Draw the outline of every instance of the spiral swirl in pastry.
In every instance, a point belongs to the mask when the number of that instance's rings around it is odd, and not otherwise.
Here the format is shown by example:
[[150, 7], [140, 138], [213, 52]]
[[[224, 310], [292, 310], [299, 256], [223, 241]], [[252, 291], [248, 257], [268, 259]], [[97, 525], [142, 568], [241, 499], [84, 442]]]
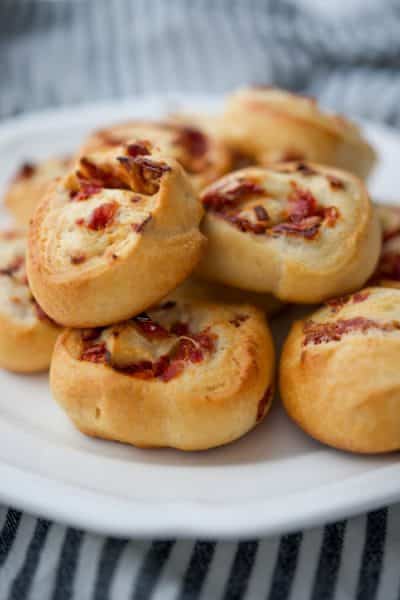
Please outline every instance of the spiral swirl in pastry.
[[104, 328], [64, 331], [57, 344], [51, 367], [51, 387], [55, 398], [78, 428], [86, 434], [129, 443], [141, 447], [172, 447], [184, 450], [201, 450], [228, 443], [244, 435], [264, 418], [270, 407], [273, 393], [274, 349], [268, 326], [261, 311], [248, 305], [227, 305], [195, 300], [185, 297], [185, 292], [177, 291], [160, 304], [128, 321]]
[[400, 449], [400, 372], [398, 367], [400, 359], [400, 289], [370, 287], [348, 296], [328, 301], [325, 306], [305, 319], [294, 324], [284, 346], [280, 368], [280, 386], [283, 403], [289, 415], [299, 426], [316, 439], [331, 446], [355, 452], [370, 453], [386, 452]]
[[208, 239], [207, 251], [198, 268], [198, 272], [203, 278], [248, 290], [274, 293], [280, 300], [303, 303], [313, 303], [360, 288], [372, 273], [378, 260], [381, 244], [380, 225], [363, 184], [356, 177], [338, 170], [308, 163], [284, 163], [266, 168], [252, 167], [229, 174], [204, 190], [201, 197], [206, 213], [203, 223], [203, 231]]
[[108, 148], [127, 143], [133, 140], [146, 140], [160, 148], [165, 155], [175, 158], [185, 169], [196, 191], [200, 190], [229, 171], [231, 167], [231, 153], [219, 137], [213, 134], [210, 127], [205, 127], [197, 120], [193, 122], [188, 119], [175, 117], [161, 121], [155, 121], [137, 120], [113, 125], [94, 132], [84, 143], [80, 151], [80, 156], [101, 149]]
[[106, 325], [131, 317], [161, 299], [189, 275], [200, 258], [205, 242], [199, 230], [199, 225], [203, 211], [182, 168], [177, 162], [161, 153], [149, 143], [139, 142], [82, 157], [73, 171], [60, 182], [54, 185], [36, 211], [29, 231], [28, 264], [28, 276], [34, 294], [46, 312], [56, 321], [68, 326], [81, 327]]

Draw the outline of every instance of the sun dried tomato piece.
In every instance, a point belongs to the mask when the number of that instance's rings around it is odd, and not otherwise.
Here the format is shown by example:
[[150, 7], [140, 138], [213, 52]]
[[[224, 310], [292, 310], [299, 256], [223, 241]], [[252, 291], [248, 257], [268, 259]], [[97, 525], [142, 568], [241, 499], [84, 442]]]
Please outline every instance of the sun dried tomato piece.
[[248, 315], [238, 314], [239, 315], [235, 315], [235, 317], [229, 321], [232, 324], [236, 327], [238, 327], [249, 318]]
[[228, 207], [232, 207], [243, 201], [246, 198], [251, 195], [265, 195], [265, 191], [262, 186], [252, 181], [240, 180], [216, 189], [214, 188], [202, 196], [202, 201], [205, 208], [216, 212], [222, 211]]
[[332, 227], [334, 226], [336, 222], [339, 217], [339, 212], [337, 208], [332, 206], [333, 207], [328, 207], [324, 209], [323, 210], [323, 214], [325, 218], [326, 224], [327, 226]]
[[152, 361], [142, 361], [133, 364], [127, 367], [116, 369], [126, 374], [142, 379], [150, 379], [154, 378], [154, 367]]
[[200, 345], [195, 343], [194, 339], [188, 338], [180, 338], [177, 348], [174, 355], [174, 361], [180, 361], [196, 363], [203, 361], [203, 353]]
[[0, 275], [12, 276], [17, 272], [24, 266], [25, 262], [25, 258], [22, 256], [18, 256], [14, 258], [14, 259], [7, 267], [0, 269]]
[[344, 181], [339, 178], [335, 176], [327, 174], [326, 177], [332, 189], [344, 189], [345, 185]]
[[104, 229], [112, 224], [119, 207], [119, 203], [113, 201], [99, 205], [94, 211], [93, 211], [87, 224], [87, 227], [92, 230], [97, 231]]
[[283, 151], [279, 157], [279, 161], [284, 162], [292, 162], [296, 161], [303, 160], [305, 157], [303, 153], [295, 149], [288, 149], [284, 151]]
[[299, 188], [295, 183], [294, 185], [294, 189], [289, 198], [289, 202], [288, 217], [290, 222], [296, 223], [303, 222], [304, 219], [317, 216], [325, 219], [328, 226], [333, 226], [340, 215], [337, 208], [333, 206], [329, 207], [323, 207], [319, 206], [315, 198], [310, 191]]
[[296, 170], [302, 173], [302, 175], [307, 176], [312, 176], [317, 174], [317, 171], [307, 164], [302, 162], [300, 162], [297, 166]]
[[77, 176], [82, 182], [86, 180], [104, 188], [113, 189], [129, 189], [129, 185], [110, 169], [112, 168], [106, 169], [95, 164], [86, 157], [82, 157], [80, 160], [80, 169], [77, 173]]
[[70, 192], [70, 198], [76, 201], [81, 201], [86, 200], [90, 197], [100, 192], [104, 188], [101, 184], [94, 181], [91, 181], [82, 181], [80, 184], [80, 188], [78, 191], [74, 191]]
[[220, 213], [220, 217], [227, 221], [231, 223], [241, 231], [244, 232], [250, 232], [259, 235], [265, 233], [267, 228], [266, 224], [262, 223], [252, 223], [249, 219], [234, 214], [226, 213]]
[[288, 216], [291, 222], [297, 223], [308, 217], [316, 216], [318, 211], [317, 206], [317, 202], [315, 198], [309, 190], [300, 189], [295, 183], [294, 189], [289, 198]]
[[386, 242], [390, 240], [399, 236], [400, 234], [400, 228], [396, 229], [394, 229], [390, 231], [387, 231], [383, 233], [383, 242]]
[[155, 378], [156, 377], [162, 377], [170, 365], [170, 357], [167, 355], [162, 355], [154, 365], [153, 369]]
[[253, 209], [257, 219], [260, 221], [265, 221], [269, 219], [269, 216], [265, 208], [261, 205], [257, 205], [253, 207]]
[[341, 297], [331, 299], [326, 302], [326, 305], [330, 307], [332, 313], [336, 313], [340, 311], [346, 304], [351, 303], [359, 303], [365, 301], [369, 297], [370, 293], [367, 291], [361, 291], [353, 294], [346, 295]]
[[86, 256], [83, 254], [77, 254], [79, 255], [74, 255], [70, 257], [70, 260], [71, 264], [77, 265], [81, 264], [86, 261]]
[[330, 307], [332, 313], [336, 313], [340, 311], [349, 301], [351, 297], [349, 294], [348, 296], [346, 296], [335, 298], [329, 299], [331, 300], [326, 301], [326, 305]]
[[[112, 357], [109, 353], [104, 342], [90, 343], [98, 339], [104, 328], [85, 329], [81, 334], [84, 344], [84, 348], [81, 355], [81, 359], [105, 364], [122, 374], [147, 380], [157, 378], [167, 382], [182, 373], [187, 363], [198, 363], [202, 361], [205, 353], [209, 353], [214, 350], [217, 336], [206, 330], [196, 334], [180, 338], [170, 353], [162, 356], [154, 362], [145, 360], [123, 366], [114, 363]], [[169, 332], [145, 313], [131, 319], [150, 339], [162, 339], [169, 336]], [[188, 332], [187, 325], [184, 332]]]
[[362, 291], [354, 293], [352, 299], [353, 299], [353, 303], [359, 303], [364, 301], [370, 296], [370, 292], [366, 291]]
[[84, 348], [81, 354], [81, 360], [86, 361], [97, 363], [106, 363], [107, 350], [105, 342], [99, 342], [101, 343], [94, 344]]
[[163, 339], [169, 337], [169, 332], [165, 328], [155, 321], [146, 313], [142, 313], [132, 319], [139, 329], [145, 336], [156, 339]]
[[138, 157], [135, 162], [141, 167], [144, 179], [157, 180], [161, 178], [164, 173], [171, 171], [171, 167], [163, 162], [157, 162], [146, 158]]
[[196, 158], [201, 158], [207, 153], [209, 142], [208, 137], [201, 131], [194, 127], [184, 126], [179, 129], [178, 135], [176, 136], [175, 143], [182, 146], [189, 155]]
[[291, 235], [303, 237], [309, 240], [314, 239], [318, 233], [322, 222], [322, 218], [318, 216], [310, 217], [298, 222], [294, 223], [288, 222], [284, 222], [273, 227], [271, 230], [272, 235], [281, 234]]
[[343, 335], [356, 331], [364, 333], [372, 329], [388, 332], [400, 330], [400, 323], [395, 321], [388, 323], [379, 322], [363, 317], [356, 317], [349, 319], [343, 319], [330, 323], [317, 323], [311, 320], [305, 322], [303, 330], [305, 336], [303, 342], [303, 347], [311, 343], [316, 345], [333, 341], [340, 341]]
[[182, 373], [184, 369], [184, 363], [180, 361], [172, 361], [168, 366], [162, 373], [159, 377], [165, 382], [167, 382], [176, 377]]
[[142, 222], [138, 223], [133, 223], [131, 226], [132, 230], [136, 233], [141, 233], [144, 229], [147, 223], [152, 219], [152, 215], [148, 215]]
[[37, 166], [35, 163], [31, 162], [26, 162], [21, 165], [16, 174], [14, 178], [14, 181], [20, 181], [31, 178], [36, 172], [37, 170]]
[[131, 143], [127, 145], [127, 152], [130, 157], [135, 158], [138, 156], [141, 156], [150, 155], [151, 153], [149, 148], [150, 144], [148, 141], [142, 141], [144, 142], [139, 142]]
[[189, 327], [187, 323], [180, 322], [176, 322], [171, 326], [170, 331], [173, 334], [177, 336], [188, 336], [189, 334]]
[[198, 343], [199, 343], [202, 349], [208, 352], [213, 352], [215, 349], [215, 345], [217, 338], [216, 334], [209, 333], [206, 329], [206, 331], [195, 334], [191, 337]]
[[272, 386], [269, 386], [263, 395], [258, 404], [257, 410], [256, 421], [257, 422], [259, 422], [264, 416], [267, 408], [270, 403], [272, 398], [273, 390]]
[[165, 173], [171, 171], [171, 167], [164, 162], [157, 162], [146, 157], [140, 155], [134, 158], [130, 156], [124, 156], [116, 158], [129, 174], [133, 177], [135, 186], [145, 193], [152, 194], [157, 192], [159, 188], [159, 181]]

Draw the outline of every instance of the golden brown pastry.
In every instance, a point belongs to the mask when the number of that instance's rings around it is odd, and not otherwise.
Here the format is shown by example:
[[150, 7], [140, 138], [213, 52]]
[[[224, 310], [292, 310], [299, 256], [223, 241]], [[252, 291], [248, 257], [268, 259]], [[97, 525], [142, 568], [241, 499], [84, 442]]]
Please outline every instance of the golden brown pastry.
[[80, 151], [80, 156], [101, 149], [108, 148], [127, 143], [133, 140], [147, 140], [161, 149], [166, 155], [176, 159], [185, 169], [196, 191], [200, 191], [204, 187], [229, 171], [231, 167], [231, 154], [223, 142], [212, 131], [212, 127], [206, 127], [198, 119], [194, 122], [181, 118], [175, 117], [161, 121], [139, 120], [116, 124], [94, 132], [84, 143]]
[[265, 168], [252, 167], [231, 173], [204, 190], [200, 197], [207, 212], [201, 228], [208, 239], [207, 250], [197, 270], [198, 274], [205, 279], [258, 292], [271, 293], [285, 302], [316, 303], [330, 297], [359, 289], [371, 275], [377, 262], [381, 245], [380, 225], [363, 184], [354, 176], [339, 170], [308, 163], [286, 163]]
[[282, 399], [288, 415], [305, 431], [316, 439], [334, 447], [354, 452], [371, 453], [387, 452], [400, 449], [400, 289], [370, 287], [347, 297], [334, 299], [304, 320], [294, 324], [283, 349], [280, 368], [280, 386]]
[[50, 158], [37, 163], [24, 163], [17, 172], [9, 186], [4, 199], [5, 204], [7, 208], [12, 214], [21, 227], [28, 227], [30, 219], [37, 205], [44, 195], [50, 183], [56, 178], [65, 175], [70, 165], [70, 159], [66, 158]]
[[225, 305], [188, 299], [179, 290], [158, 306], [126, 322], [104, 328], [65, 331], [58, 340], [52, 361], [50, 381], [54, 397], [81, 431], [89, 435], [128, 443], [141, 447], [170, 447], [186, 450], [202, 450], [228, 443], [242, 436], [262, 420], [269, 410], [273, 396], [274, 352], [271, 336], [262, 311], [248, 305]]
[[204, 248], [205, 240], [199, 230], [202, 208], [182, 167], [146, 142], [117, 147], [82, 158], [73, 171], [62, 181], [54, 185], [36, 211], [29, 231], [28, 258], [28, 277], [34, 294], [43, 308], [54, 320], [67, 326], [86, 327], [105, 325], [131, 317], [161, 299], [189, 275], [197, 263]]
[[400, 206], [377, 204], [376, 209], [382, 225], [382, 249], [378, 265], [371, 281], [375, 285], [381, 285], [387, 287], [396, 287], [400, 288]]
[[55, 323], [51, 321], [35, 301], [30, 291], [26, 277], [25, 266], [26, 238], [22, 232], [12, 231], [0, 232], [0, 367], [13, 371], [27, 373], [44, 370], [49, 367], [51, 356], [56, 339], [61, 330]]
[[373, 167], [376, 158], [374, 150], [365, 139], [356, 125], [341, 117], [321, 110], [314, 99], [294, 94], [281, 89], [260, 86], [241, 89], [234, 93], [227, 98], [221, 122], [221, 130], [227, 143], [235, 150], [256, 160], [258, 164], [264, 165], [272, 162], [301, 160], [317, 162], [347, 170], [365, 179]]

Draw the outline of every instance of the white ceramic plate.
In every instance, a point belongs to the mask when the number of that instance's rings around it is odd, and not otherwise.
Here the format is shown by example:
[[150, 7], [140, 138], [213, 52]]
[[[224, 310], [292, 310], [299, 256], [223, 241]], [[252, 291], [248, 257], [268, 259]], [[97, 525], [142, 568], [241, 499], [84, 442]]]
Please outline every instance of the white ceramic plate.
[[[0, 500], [22, 509], [80, 527], [114, 535], [143, 537], [190, 536], [218, 538], [246, 538], [297, 529], [346, 516], [400, 499], [400, 466], [396, 455], [377, 458], [354, 456], [329, 449], [311, 440], [290, 422], [276, 400], [271, 416], [253, 432], [230, 446], [206, 452], [186, 454], [168, 450], [140, 450], [119, 444], [86, 438], [75, 430], [51, 398], [46, 376], [21, 376], [0, 372]], [[86, 132], [94, 126], [133, 116], [154, 116], [184, 106], [189, 110], [214, 108], [217, 102], [213, 98], [172, 96], [139, 99], [106, 105], [94, 105], [43, 113], [0, 125], [0, 186], [3, 186], [19, 161], [73, 150]], [[367, 124], [367, 133], [380, 152], [381, 162], [371, 183], [371, 190], [378, 198], [395, 200], [399, 178], [400, 137], [384, 127]], [[274, 325], [281, 340], [287, 327], [287, 317], [281, 317]]]

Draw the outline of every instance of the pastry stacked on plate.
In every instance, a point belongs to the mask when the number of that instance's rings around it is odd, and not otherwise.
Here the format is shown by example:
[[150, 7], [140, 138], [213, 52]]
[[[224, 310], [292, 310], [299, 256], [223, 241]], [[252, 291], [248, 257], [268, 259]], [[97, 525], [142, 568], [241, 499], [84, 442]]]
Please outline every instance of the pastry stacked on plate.
[[229, 443], [252, 429], [267, 416], [274, 394], [275, 351], [267, 319], [290, 303], [325, 305], [291, 327], [280, 363], [280, 392], [288, 414], [311, 436], [333, 446], [359, 452], [381, 452], [400, 448], [400, 381], [394, 356], [400, 343], [400, 293], [393, 280], [400, 280], [399, 213], [397, 208], [374, 209], [363, 182], [374, 164], [375, 153], [355, 125], [319, 109], [315, 101], [271, 88], [248, 88], [230, 96], [221, 115], [176, 115], [159, 120], [135, 120], [94, 131], [70, 159], [24, 166], [10, 186], [5, 202], [22, 228], [29, 220], [26, 269], [24, 233], [7, 231], [0, 237], [0, 363], [4, 368], [25, 372], [49, 368], [52, 394], [80, 430], [90, 435], [146, 447], [166, 446], [187, 450], [205, 449]]

